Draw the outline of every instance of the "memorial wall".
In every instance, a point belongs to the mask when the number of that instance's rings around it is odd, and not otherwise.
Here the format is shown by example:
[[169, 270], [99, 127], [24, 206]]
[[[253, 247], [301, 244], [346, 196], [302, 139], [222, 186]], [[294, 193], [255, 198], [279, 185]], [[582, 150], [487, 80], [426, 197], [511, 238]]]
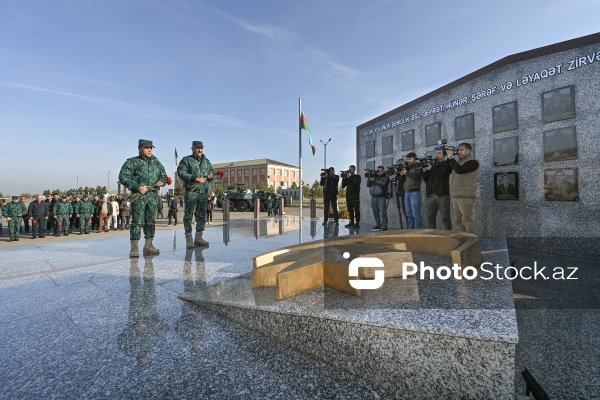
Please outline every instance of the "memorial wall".
[[[589, 258], [600, 256], [600, 113], [600, 34], [595, 34], [506, 57], [357, 127], [357, 173], [362, 173], [361, 205], [362, 223], [374, 224], [369, 193], [363, 171], [382, 165], [386, 168], [413, 151], [420, 157], [432, 155], [439, 140], [446, 139], [451, 146], [468, 141], [473, 147], [473, 154], [480, 163], [476, 207], [477, 234], [486, 237], [505, 236], [513, 246]], [[389, 229], [398, 229], [400, 225], [395, 196], [388, 204]], [[422, 213], [425, 222], [425, 181], [421, 192], [423, 196]]]

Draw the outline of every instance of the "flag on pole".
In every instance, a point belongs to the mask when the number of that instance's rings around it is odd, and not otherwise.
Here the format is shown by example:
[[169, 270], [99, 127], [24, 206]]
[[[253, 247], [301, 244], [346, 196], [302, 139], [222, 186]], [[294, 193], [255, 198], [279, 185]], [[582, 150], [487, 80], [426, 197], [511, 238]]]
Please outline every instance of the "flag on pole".
[[312, 153], [314, 157], [316, 149], [316, 148], [313, 142], [313, 141], [310, 129], [306, 118], [302, 111], [301, 110], [300, 123], [300, 127], [301, 131], [303, 129], [307, 131], [308, 132], [309, 144], [311, 147]]
[[177, 165], [178, 155], [176, 148], [175, 149], [174, 156], [175, 160], [175, 164]]

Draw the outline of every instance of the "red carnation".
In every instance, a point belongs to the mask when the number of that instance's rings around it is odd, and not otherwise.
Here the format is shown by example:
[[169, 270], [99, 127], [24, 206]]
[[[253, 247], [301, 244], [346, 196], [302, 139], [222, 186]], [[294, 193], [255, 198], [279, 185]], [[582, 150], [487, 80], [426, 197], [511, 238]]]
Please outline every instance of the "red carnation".
[[171, 185], [172, 183], [172, 178], [169, 176], [167, 176], [167, 181], [168, 185]]
[[38, 221], [34, 220], [33, 223], [34, 225], [38, 224]]
[[61, 227], [64, 225], [61, 223], [59, 223], [58, 226]]

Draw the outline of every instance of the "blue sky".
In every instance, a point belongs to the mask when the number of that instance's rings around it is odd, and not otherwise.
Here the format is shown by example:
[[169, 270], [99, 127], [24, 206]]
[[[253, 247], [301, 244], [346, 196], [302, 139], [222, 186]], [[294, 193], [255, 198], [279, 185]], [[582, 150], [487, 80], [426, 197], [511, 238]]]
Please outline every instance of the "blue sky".
[[109, 185], [115, 190], [118, 172], [126, 158], [136, 155], [138, 138], [154, 140], [156, 155], [171, 174], [175, 171], [174, 148], [180, 157], [189, 154], [192, 140], [204, 140], [206, 156], [214, 163], [266, 157], [298, 166], [298, 100], [300, 96], [318, 152], [312, 157], [306, 136], [303, 140], [303, 180], [313, 183], [323, 165], [323, 142], [332, 139], [327, 148], [327, 164], [342, 170], [356, 161], [355, 131], [356, 126], [508, 55], [598, 32], [599, 1], [472, 1], [316, 0], [292, 1], [270, 0], [238, 1], [155, 0], [1, 0], [0, 13], [0, 191], [6, 195], [68, 187], [84, 186]]

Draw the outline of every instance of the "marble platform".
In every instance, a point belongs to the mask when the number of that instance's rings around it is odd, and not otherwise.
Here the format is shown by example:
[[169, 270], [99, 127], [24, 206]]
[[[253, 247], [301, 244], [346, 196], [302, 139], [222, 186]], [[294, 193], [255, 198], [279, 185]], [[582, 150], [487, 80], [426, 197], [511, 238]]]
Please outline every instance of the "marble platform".
[[[482, 398], [513, 399], [515, 354], [518, 337], [511, 282], [506, 280], [440, 281], [420, 281], [417, 277], [388, 279], [381, 289], [366, 291], [361, 298], [323, 287], [278, 302], [274, 288], [252, 288], [250, 274], [243, 274], [238, 277], [186, 291], [180, 297], [261, 333], [276, 341], [321, 360], [337, 368], [351, 373], [375, 385], [404, 398], [417, 399], [444, 398]], [[503, 239], [482, 239], [484, 261], [509, 266], [506, 243]], [[415, 262], [423, 261], [435, 268], [452, 263], [449, 257], [413, 252]]]

